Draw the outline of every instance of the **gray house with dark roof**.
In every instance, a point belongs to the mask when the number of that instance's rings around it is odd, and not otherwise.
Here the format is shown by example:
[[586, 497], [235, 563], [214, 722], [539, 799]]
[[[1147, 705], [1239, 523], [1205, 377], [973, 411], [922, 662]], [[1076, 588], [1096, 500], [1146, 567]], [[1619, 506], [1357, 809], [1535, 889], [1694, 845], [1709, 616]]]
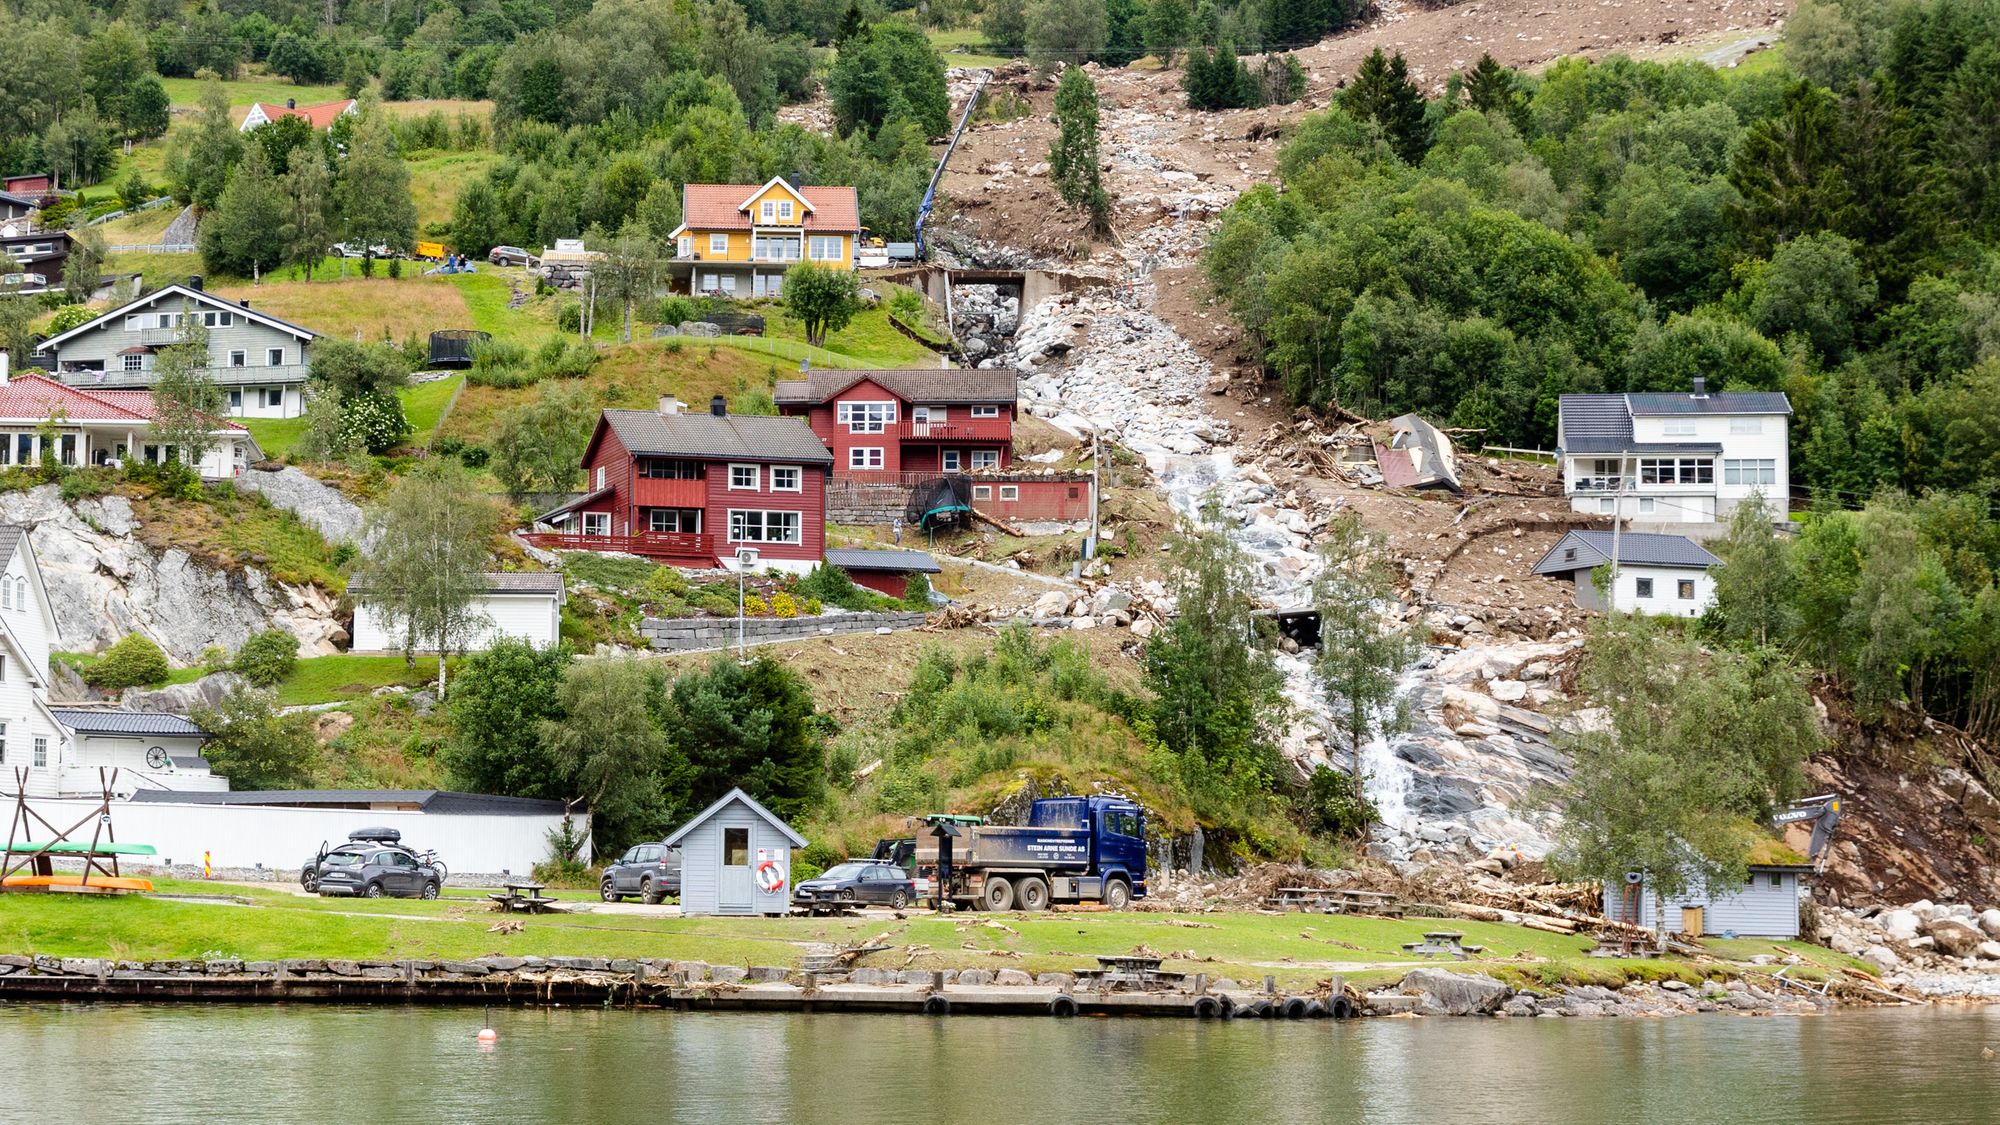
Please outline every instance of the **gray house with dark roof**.
[[1574, 602], [1579, 608], [1602, 611], [1608, 607], [1596, 580], [1600, 568], [1605, 568], [1612, 607], [1620, 611], [1690, 617], [1700, 616], [1714, 602], [1714, 582], [1710, 570], [1722, 561], [1686, 536], [1639, 532], [1571, 531], [1531, 568], [1533, 574], [1566, 580], [1575, 586]]
[[230, 300], [204, 290], [196, 277], [186, 284], [167, 285], [42, 342], [34, 362], [66, 384], [89, 390], [150, 389], [158, 379], [155, 364], [159, 350], [180, 340], [190, 317], [208, 332], [209, 375], [223, 391], [230, 417], [289, 418], [303, 415], [312, 344], [321, 334], [256, 309], [249, 300]]
[[1650, 393], [1567, 395], [1561, 396], [1558, 444], [1565, 492], [1575, 511], [1610, 516], [1616, 514], [1643, 525], [1700, 524], [1726, 521], [1737, 505], [1760, 493], [1771, 507], [1776, 523], [1785, 520], [1789, 496], [1788, 424], [1792, 412], [1786, 395], [1776, 392], [1707, 392], [1704, 378], [1695, 378], [1690, 394]]

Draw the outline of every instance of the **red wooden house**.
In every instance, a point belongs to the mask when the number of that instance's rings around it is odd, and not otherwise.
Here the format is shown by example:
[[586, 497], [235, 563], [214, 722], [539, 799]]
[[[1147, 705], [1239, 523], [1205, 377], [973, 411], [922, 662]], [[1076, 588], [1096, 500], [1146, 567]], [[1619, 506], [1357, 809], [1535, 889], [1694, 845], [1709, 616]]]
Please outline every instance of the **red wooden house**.
[[536, 545], [551, 548], [631, 552], [685, 567], [735, 567], [739, 548], [756, 549], [755, 570], [810, 571], [824, 556], [825, 484], [834, 459], [819, 439], [795, 418], [731, 415], [718, 395], [707, 413], [686, 413], [678, 401], [663, 398], [659, 411], [605, 409], [584, 454], [587, 494], [539, 518], [561, 531], [525, 537]]
[[804, 418], [832, 453], [835, 478], [890, 480], [889, 474], [928, 474], [1005, 470], [1012, 463], [1012, 431], [1018, 403], [1018, 372], [1008, 369], [813, 370], [805, 380], [777, 382], [773, 396], [782, 414]]

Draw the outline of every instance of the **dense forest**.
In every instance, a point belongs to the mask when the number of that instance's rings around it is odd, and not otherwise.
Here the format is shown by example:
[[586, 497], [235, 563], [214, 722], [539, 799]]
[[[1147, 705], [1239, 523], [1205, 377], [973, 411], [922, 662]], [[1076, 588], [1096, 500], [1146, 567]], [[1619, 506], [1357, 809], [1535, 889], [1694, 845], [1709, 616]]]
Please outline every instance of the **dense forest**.
[[1784, 64], [1722, 73], [1697, 63], [1561, 60], [1538, 78], [1483, 62], [1426, 99], [1393, 59], [1371, 58], [1332, 109], [1309, 117], [1283, 148], [1281, 188], [1248, 192], [1227, 215], [1207, 254], [1207, 270], [1295, 401], [1375, 412], [1421, 409], [1503, 444], [1552, 447], [1561, 393], [1682, 389], [1699, 373], [1715, 387], [1787, 391], [1796, 412], [1794, 481], [1853, 504], [1879, 487], [1995, 489], [2000, 476], [2000, 4], [1978, 0], [1883, 5], [1875, 0], [1807, 0], [1785, 45]]

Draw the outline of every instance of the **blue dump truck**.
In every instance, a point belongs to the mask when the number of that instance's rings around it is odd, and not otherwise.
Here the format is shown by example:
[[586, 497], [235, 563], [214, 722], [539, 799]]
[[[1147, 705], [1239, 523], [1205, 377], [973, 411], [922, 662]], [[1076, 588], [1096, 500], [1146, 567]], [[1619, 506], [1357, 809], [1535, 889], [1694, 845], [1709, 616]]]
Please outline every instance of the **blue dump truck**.
[[958, 905], [993, 911], [1046, 909], [1053, 903], [1100, 902], [1115, 910], [1125, 909], [1133, 899], [1146, 896], [1145, 811], [1125, 797], [1067, 796], [1033, 801], [1027, 826], [965, 825], [960, 818], [936, 818], [919, 828], [915, 840], [915, 861], [919, 871], [942, 887], [945, 896]]

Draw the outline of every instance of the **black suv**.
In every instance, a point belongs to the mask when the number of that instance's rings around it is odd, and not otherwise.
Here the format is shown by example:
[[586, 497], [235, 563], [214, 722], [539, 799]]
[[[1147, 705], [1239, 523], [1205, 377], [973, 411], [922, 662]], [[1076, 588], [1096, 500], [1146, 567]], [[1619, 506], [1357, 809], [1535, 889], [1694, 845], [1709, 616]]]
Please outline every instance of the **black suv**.
[[665, 896], [679, 896], [681, 889], [682, 858], [680, 852], [660, 842], [634, 845], [617, 860], [604, 868], [600, 889], [602, 900], [615, 903], [635, 894], [646, 904], [658, 904]]

